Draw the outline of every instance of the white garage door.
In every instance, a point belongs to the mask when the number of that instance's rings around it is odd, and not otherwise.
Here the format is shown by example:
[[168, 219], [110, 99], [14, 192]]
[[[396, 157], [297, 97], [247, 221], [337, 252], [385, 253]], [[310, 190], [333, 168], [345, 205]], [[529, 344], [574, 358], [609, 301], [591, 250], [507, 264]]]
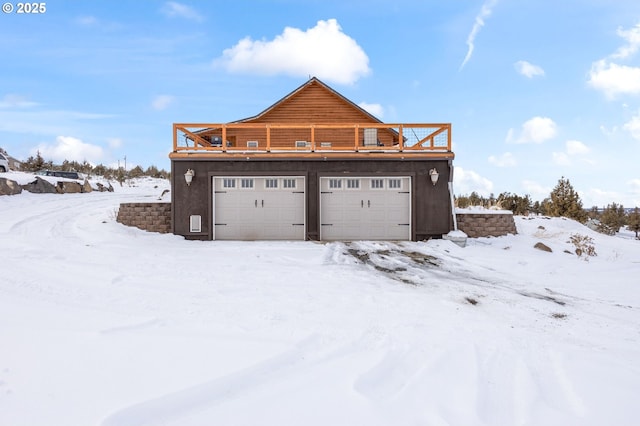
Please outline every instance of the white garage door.
[[334, 177], [320, 178], [321, 194], [320, 206], [321, 240], [407, 240], [411, 239], [410, 206], [411, 195], [410, 190], [411, 177], [350, 177], [346, 178]]
[[214, 231], [213, 239], [220, 240], [305, 240], [305, 207], [304, 177], [275, 176], [273, 177], [214, 177], [213, 215]]

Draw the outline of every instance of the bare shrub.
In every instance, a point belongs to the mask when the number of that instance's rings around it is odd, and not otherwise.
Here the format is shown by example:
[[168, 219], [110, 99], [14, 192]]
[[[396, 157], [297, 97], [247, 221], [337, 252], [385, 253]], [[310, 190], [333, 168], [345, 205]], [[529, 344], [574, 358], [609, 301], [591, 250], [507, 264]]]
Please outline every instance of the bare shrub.
[[595, 249], [594, 242], [592, 238], [588, 236], [580, 234], [571, 234], [569, 242], [574, 245], [576, 255], [586, 260], [590, 257], [597, 256]]

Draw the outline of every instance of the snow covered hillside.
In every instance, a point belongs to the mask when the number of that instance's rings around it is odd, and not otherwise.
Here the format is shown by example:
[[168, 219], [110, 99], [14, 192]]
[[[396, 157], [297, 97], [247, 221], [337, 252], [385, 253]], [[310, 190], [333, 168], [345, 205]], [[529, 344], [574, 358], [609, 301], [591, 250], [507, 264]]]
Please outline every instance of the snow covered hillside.
[[[119, 202], [153, 201], [169, 186], [167, 181], [143, 179], [109, 193], [0, 196], [0, 425], [22, 426], [45, 425], [83, 426], [208, 425], [636, 425], [640, 380], [640, 241], [597, 234], [569, 219], [516, 218], [519, 235], [470, 241], [465, 249], [445, 240], [406, 243], [224, 242], [187, 241], [178, 236], [149, 233], [114, 222]], [[597, 257], [577, 257], [568, 238], [575, 233], [592, 237]], [[549, 246], [551, 253], [532, 248], [538, 241]]]

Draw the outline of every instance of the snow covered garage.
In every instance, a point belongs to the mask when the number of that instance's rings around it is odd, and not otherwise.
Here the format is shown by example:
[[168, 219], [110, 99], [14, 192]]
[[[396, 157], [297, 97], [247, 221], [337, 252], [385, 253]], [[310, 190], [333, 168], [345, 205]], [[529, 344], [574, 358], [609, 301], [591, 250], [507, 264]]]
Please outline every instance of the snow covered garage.
[[416, 240], [441, 236], [453, 228], [450, 192], [452, 174], [451, 125], [422, 123], [388, 124], [382, 122], [316, 78], [313, 78], [256, 116], [230, 123], [174, 124], [174, 146], [170, 156], [172, 168], [172, 225], [174, 233], [189, 239], [216, 240]]

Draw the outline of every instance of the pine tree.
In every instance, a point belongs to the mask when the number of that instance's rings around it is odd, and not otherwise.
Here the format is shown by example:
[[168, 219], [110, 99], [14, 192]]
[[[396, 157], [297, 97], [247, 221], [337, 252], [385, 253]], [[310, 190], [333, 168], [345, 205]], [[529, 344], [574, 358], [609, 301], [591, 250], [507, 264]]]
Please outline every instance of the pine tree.
[[141, 167], [139, 166], [137, 166], [130, 170], [129, 169], [128, 176], [130, 178], [136, 178], [142, 176], [144, 173]]
[[616, 234], [625, 223], [626, 216], [623, 205], [612, 204], [607, 206], [602, 214], [600, 219], [603, 226], [607, 230], [609, 234]]
[[523, 197], [516, 194], [512, 194], [508, 192], [504, 192], [499, 195], [497, 202], [503, 209], [510, 210], [516, 215], [528, 215], [532, 209], [532, 202], [528, 194]]
[[44, 158], [41, 155], [40, 151], [38, 149], [36, 157], [30, 156], [26, 161], [22, 163], [21, 169], [27, 171], [37, 171], [45, 169], [47, 165], [50, 165], [50, 163], [45, 162]]
[[640, 238], [638, 237], [640, 230], [640, 209], [636, 206], [633, 211], [628, 215], [627, 220], [627, 225], [628, 229], [635, 232], [636, 239]]
[[550, 195], [551, 200], [548, 206], [548, 214], [552, 216], [560, 216], [570, 218], [583, 223], [587, 220], [587, 214], [584, 210], [579, 196], [572, 186], [569, 180], [564, 178], [564, 175], [553, 190]]

